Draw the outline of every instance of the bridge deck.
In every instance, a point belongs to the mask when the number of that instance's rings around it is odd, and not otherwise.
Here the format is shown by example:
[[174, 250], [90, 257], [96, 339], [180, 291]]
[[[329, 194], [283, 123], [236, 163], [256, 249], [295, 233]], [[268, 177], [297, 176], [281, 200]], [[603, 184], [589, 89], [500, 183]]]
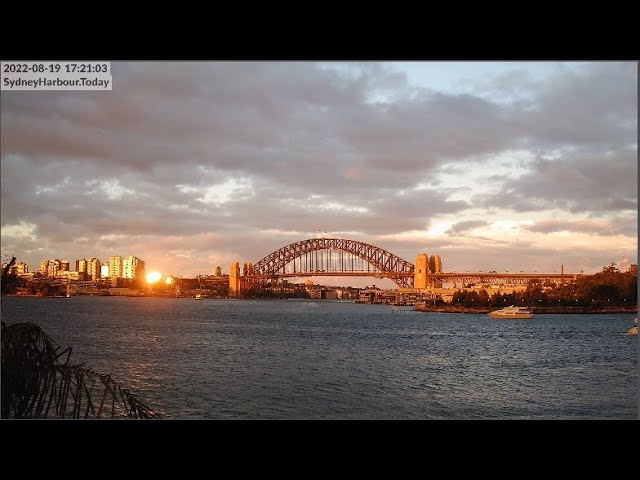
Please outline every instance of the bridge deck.
[[[512, 273], [462, 272], [429, 273], [429, 278], [436, 280], [481, 278], [482, 279], [560, 279], [571, 280], [579, 277], [583, 274], [569, 273], [560, 274], [556, 273]], [[403, 277], [410, 278], [414, 276], [414, 272], [399, 272], [335, 271], [322, 271], [300, 272], [292, 272], [262, 275], [256, 275], [252, 274], [244, 276], [247, 278], [264, 279], [275, 278], [289, 278], [315, 276], [344, 276], [363, 277], [386, 278]]]

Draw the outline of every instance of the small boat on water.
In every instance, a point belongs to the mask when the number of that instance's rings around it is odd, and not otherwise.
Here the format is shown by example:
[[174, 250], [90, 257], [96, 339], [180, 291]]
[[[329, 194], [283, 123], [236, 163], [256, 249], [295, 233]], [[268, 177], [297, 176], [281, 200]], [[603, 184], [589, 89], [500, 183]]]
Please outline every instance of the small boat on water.
[[525, 307], [510, 306], [500, 310], [494, 311], [488, 314], [491, 318], [498, 319], [529, 319], [533, 318], [533, 314]]
[[201, 300], [206, 298], [209, 296], [206, 294], [196, 294], [195, 297], [196, 300]]

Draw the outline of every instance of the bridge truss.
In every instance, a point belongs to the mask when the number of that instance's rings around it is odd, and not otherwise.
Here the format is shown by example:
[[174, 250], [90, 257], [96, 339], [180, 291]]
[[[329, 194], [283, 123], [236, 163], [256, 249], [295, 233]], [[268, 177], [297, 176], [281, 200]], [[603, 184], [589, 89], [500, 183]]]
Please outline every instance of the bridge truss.
[[[391, 279], [401, 288], [413, 288], [415, 265], [381, 248], [360, 241], [336, 238], [312, 238], [289, 244], [273, 252], [245, 270], [243, 280], [248, 287], [259, 286], [267, 282], [283, 278], [314, 276], [351, 276], [385, 278]], [[570, 273], [556, 273], [462, 272], [430, 273], [428, 275], [428, 283], [481, 284], [523, 285], [533, 279], [558, 283], [575, 279], [581, 275]]]
[[336, 238], [312, 238], [290, 244], [268, 255], [253, 265], [245, 274], [245, 279], [255, 283], [262, 283], [270, 279], [306, 276], [364, 276], [391, 279], [402, 288], [408, 288], [413, 287], [414, 265], [407, 261], [383, 249], [366, 243], [353, 240]]

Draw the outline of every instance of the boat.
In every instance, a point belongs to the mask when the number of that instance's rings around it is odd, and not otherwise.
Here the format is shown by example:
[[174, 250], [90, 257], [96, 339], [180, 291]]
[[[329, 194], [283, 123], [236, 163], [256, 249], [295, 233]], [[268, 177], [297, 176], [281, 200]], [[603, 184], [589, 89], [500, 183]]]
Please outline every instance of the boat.
[[529, 319], [533, 318], [533, 314], [527, 308], [514, 306], [513, 305], [502, 309], [488, 313], [491, 318], [498, 319]]
[[196, 294], [195, 297], [196, 300], [201, 300], [207, 297], [207, 295], [205, 294]]

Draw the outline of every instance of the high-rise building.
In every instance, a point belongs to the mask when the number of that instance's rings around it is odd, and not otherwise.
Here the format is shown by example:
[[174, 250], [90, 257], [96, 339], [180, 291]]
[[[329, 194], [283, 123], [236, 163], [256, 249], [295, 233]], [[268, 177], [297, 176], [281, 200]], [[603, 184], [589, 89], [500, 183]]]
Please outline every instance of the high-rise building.
[[22, 262], [18, 262], [15, 266], [15, 270], [17, 275], [24, 274], [28, 273], [28, 266], [27, 264]]
[[97, 258], [93, 257], [87, 261], [87, 274], [94, 282], [101, 278], [102, 274], [101, 275], [101, 270], [102, 262]]
[[109, 277], [109, 266], [108, 261], [106, 261], [101, 264], [100, 272], [101, 270], [101, 278], [105, 278]]
[[60, 263], [60, 271], [69, 271], [69, 268], [70, 264], [69, 260], [61, 260]]
[[79, 259], [75, 261], [75, 271], [77, 271], [81, 273], [86, 273], [87, 271], [87, 263], [86, 259]]
[[48, 277], [55, 277], [60, 269], [60, 264], [61, 264], [60, 260], [56, 259], [52, 259], [48, 261], [47, 274]]
[[48, 270], [49, 260], [44, 260], [41, 264], [41, 265], [38, 271], [43, 274], [46, 275], [47, 275]]
[[121, 256], [110, 256], [109, 259], [109, 277], [114, 278], [118, 278], [122, 277], [123, 265], [123, 260]]
[[214, 270], [214, 275], [217, 277], [221, 277], [222, 275], [221, 268], [220, 266], [216, 266]]
[[122, 277], [131, 279], [136, 278], [140, 276], [144, 276], [144, 270], [145, 262], [138, 258], [134, 256], [128, 256], [123, 259], [122, 265]]

